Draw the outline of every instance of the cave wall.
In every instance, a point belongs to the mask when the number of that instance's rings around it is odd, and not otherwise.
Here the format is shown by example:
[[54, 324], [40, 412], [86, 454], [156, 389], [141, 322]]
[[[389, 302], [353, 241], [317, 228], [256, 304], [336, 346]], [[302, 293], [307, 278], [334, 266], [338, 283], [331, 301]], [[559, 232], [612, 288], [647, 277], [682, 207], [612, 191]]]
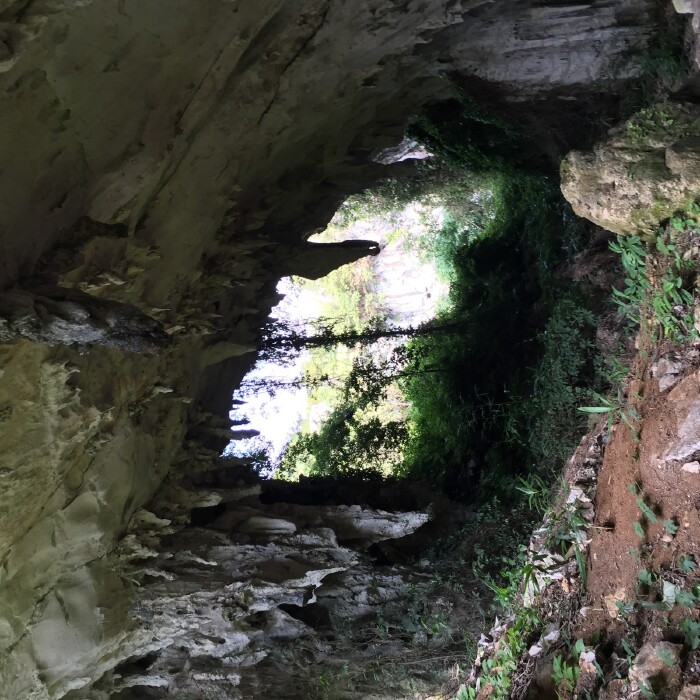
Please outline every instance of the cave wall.
[[[524, 114], [578, 104], [593, 111], [601, 93], [618, 96], [636, 69], [636, 58], [652, 32], [651, 0], [599, 0], [570, 4], [552, 0], [428, 0], [345, 2], [338, 0], [0, 0], [0, 290], [0, 642], [0, 696], [10, 698], [103, 697], [113, 691], [111, 670], [128, 660], [193, 646], [211, 613], [205, 599], [179, 628], [173, 624], [179, 579], [194, 581], [186, 563], [175, 565], [160, 541], [166, 532], [200, 559], [212, 544], [211, 528], [189, 528], [191, 510], [219, 505], [225, 497], [192, 481], [192, 474], [224, 468], [215, 455], [226, 433], [225, 415], [234, 386], [253, 361], [258, 330], [276, 298], [274, 286], [279, 276], [295, 272], [316, 274], [350, 258], [305, 243], [306, 236], [323, 226], [344, 196], [392, 171], [370, 159], [377, 150], [398, 144], [409, 116], [424, 103], [450, 95], [446, 72], [495, 95]], [[224, 666], [231, 671], [207, 677], [213, 697], [236, 697], [237, 665], [256, 664], [219, 653], [214, 644], [202, 652], [211, 667]], [[209, 565], [222, 592], [233, 582], [235, 546]], [[175, 581], [154, 604], [141, 576]], [[167, 697], [174, 678], [160, 672], [151, 697]], [[182, 692], [188, 697], [206, 697], [194, 686]], [[123, 674], [143, 677], [143, 667]]]

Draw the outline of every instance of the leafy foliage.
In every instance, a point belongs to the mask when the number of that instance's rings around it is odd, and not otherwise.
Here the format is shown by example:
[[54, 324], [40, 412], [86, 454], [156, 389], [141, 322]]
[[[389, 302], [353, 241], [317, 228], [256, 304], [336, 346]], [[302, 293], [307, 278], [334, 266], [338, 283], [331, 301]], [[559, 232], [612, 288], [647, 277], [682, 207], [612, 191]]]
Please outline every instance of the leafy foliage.
[[592, 377], [594, 348], [592, 340], [595, 316], [585, 307], [575, 290], [564, 292], [555, 271], [574, 252], [580, 231], [557, 192], [544, 179], [512, 177], [492, 181], [493, 197], [485, 231], [465, 239], [449, 252], [452, 269], [451, 308], [442, 319], [461, 319], [457, 331], [437, 344], [421, 338], [412, 340], [409, 347], [421, 349], [415, 356], [444, 370], [439, 374], [412, 376], [401, 383], [412, 407], [409, 443], [401, 473], [429, 480], [461, 498], [473, 498], [480, 474], [488, 476], [491, 488], [514, 473], [536, 470], [544, 473], [558, 466], [578, 440], [585, 421], [575, 410], [578, 393]]
[[685, 643], [689, 648], [694, 650], [700, 648], [700, 623], [690, 618], [684, 618], [680, 625], [685, 637]]
[[[462, 209], [459, 220], [447, 217], [440, 234], [421, 242], [423, 254], [432, 256], [451, 282], [450, 305], [430, 327], [397, 331], [371, 326], [362, 331], [338, 331], [329, 323], [310, 335], [294, 329], [278, 333], [267, 345], [288, 348], [367, 345], [386, 335], [411, 337], [402, 352], [390, 361], [358, 359], [346, 379], [341, 400], [318, 431], [294, 438], [283, 460], [281, 474], [308, 473], [337, 474], [360, 468], [427, 480], [457, 498], [472, 500], [480, 490], [498, 492], [507, 500], [515, 497], [511, 476], [533, 472], [548, 475], [556, 471], [576, 444], [586, 421], [575, 409], [584, 390], [595, 378], [593, 333], [597, 319], [577, 290], [561, 280], [556, 270], [575, 254], [582, 231], [558, 193], [544, 178], [512, 176], [481, 179], [477, 201]], [[408, 421], [371, 419], [392, 384], [397, 380], [410, 406]]]
[[483, 108], [468, 94], [457, 85], [453, 85], [454, 99], [428, 106], [409, 128], [408, 135], [422, 143], [432, 152], [438, 154], [445, 163], [455, 168], [466, 168], [472, 172], [512, 172], [516, 163], [524, 165], [523, 150], [523, 136], [520, 130], [497, 115]]
[[691, 555], [683, 555], [680, 560], [679, 564], [682, 572], [685, 573], [692, 573], [698, 566], [693, 556]]
[[637, 324], [640, 320], [647, 320], [661, 329], [663, 336], [677, 343], [697, 337], [693, 313], [695, 299], [693, 291], [687, 289], [686, 273], [693, 266], [690, 261], [682, 257], [676, 238], [682, 233], [695, 231], [698, 225], [696, 218], [700, 208], [693, 204], [687, 215], [672, 217], [666, 230], [662, 227], [657, 231], [653, 241], [655, 249], [651, 263], [647, 257], [647, 248], [639, 236], [618, 236], [617, 241], [610, 243], [610, 249], [619, 254], [626, 273], [624, 290], [613, 289], [614, 297], [621, 311]]
[[298, 433], [287, 448], [278, 469], [278, 476], [288, 476], [300, 471], [318, 475], [342, 475], [358, 471], [389, 475], [398, 467], [401, 461], [401, 449], [407, 437], [407, 426], [403, 420], [384, 420], [370, 412], [372, 405], [379, 404], [385, 396], [399, 366], [397, 359], [376, 362], [361, 355], [354, 363], [342, 390], [342, 402], [335, 406], [323, 422], [318, 431]]
[[580, 673], [578, 665], [578, 660], [580, 655], [584, 649], [583, 641], [580, 639], [575, 643], [570, 663], [559, 654], [554, 656], [552, 678], [556, 686], [569, 693], [573, 692], [578, 680]]

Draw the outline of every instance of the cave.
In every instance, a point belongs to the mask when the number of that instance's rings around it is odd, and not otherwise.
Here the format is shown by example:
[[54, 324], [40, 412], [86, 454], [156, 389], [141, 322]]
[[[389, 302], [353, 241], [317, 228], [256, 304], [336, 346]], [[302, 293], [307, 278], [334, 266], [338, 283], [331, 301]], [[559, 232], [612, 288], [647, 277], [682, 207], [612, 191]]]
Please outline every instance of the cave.
[[[335, 659], [336, 644], [356, 621], [372, 621], [366, 635], [355, 637], [357, 658], [400, 658], [403, 649], [436, 646], [449, 620], [471, 615], [446, 594], [432, 608], [406, 594], [434, 576], [423, 554], [442, 536], [476, 521], [473, 492], [464, 487], [469, 462], [440, 489], [413, 483], [318, 480], [291, 483], [261, 479], [247, 460], [221, 456], [228, 441], [252, 434], [243, 419], [231, 430], [232, 395], [255, 362], [280, 278], [291, 275], [312, 279], [381, 252], [373, 240], [313, 243], [346, 199], [389, 179], [420, 179], [417, 160], [397, 158], [405, 139], [414, 139], [446, 160], [468, 157], [474, 170], [496, 167], [540, 176], [562, 191], [599, 245], [586, 260], [603, 275], [609, 237], [645, 233], [700, 194], [696, 124], [699, 62], [694, 44], [700, 18], [692, 3], [645, 0], [369, 0], [352, 3], [332, 0], [0, 0], [0, 184], [0, 599], [0, 700], [213, 699], [305, 699], [326, 691], [313, 669]], [[644, 63], [665, 42], [665, 27], [681, 23], [688, 71], [667, 89], [667, 117], [678, 130], [636, 153], [634, 174], [609, 129], [647, 108], [624, 133], [641, 139], [649, 117], [649, 94], [658, 88]], [[345, 698], [429, 697], [389, 687], [346, 691]], [[678, 446], [668, 459], [693, 466], [696, 451]], [[611, 500], [601, 530], [623, 530]], [[524, 280], [528, 263], [511, 248], [513, 276]], [[419, 669], [415, 693], [426, 693], [431, 679]], [[378, 618], [378, 606], [387, 604], [400, 623]], [[352, 675], [339, 661], [334, 678]], [[450, 663], [465, 663], [453, 648]]]

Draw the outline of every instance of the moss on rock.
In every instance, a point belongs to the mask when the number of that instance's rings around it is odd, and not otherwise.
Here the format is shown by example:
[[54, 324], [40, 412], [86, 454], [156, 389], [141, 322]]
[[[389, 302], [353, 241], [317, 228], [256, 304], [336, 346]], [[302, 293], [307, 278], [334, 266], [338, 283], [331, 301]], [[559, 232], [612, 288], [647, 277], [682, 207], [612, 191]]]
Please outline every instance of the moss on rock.
[[642, 110], [626, 122], [610, 131], [608, 139], [595, 147], [592, 152], [570, 152], [563, 162], [560, 170], [562, 191], [576, 213], [611, 231], [620, 234], [646, 234], [675, 211], [686, 207], [700, 192], [700, 105], [663, 102]]

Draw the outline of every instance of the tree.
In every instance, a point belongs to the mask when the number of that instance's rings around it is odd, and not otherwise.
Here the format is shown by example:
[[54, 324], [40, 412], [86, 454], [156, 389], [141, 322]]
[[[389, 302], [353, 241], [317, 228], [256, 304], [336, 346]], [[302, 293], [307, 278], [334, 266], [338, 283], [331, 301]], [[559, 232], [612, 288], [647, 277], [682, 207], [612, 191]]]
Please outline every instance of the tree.
[[[405, 415], [392, 415], [392, 410], [387, 408], [387, 395], [391, 386], [404, 377], [412, 376], [424, 372], [438, 372], [442, 370], [426, 363], [426, 358], [419, 358], [405, 346], [397, 346], [387, 357], [374, 357], [364, 354], [355, 359], [351, 370], [342, 387], [338, 404], [334, 407], [317, 432], [297, 434], [290, 442], [280, 462], [279, 475], [290, 476], [303, 470], [315, 475], [342, 475], [355, 472], [372, 472], [388, 474], [396, 471], [403, 459], [403, 448], [408, 439], [409, 430]], [[410, 361], [411, 369], [406, 368]]]
[[430, 336], [456, 332], [464, 327], [463, 321], [458, 319], [445, 323], [428, 323], [417, 326], [397, 327], [388, 327], [380, 323], [372, 325], [361, 331], [336, 331], [333, 319], [321, 319], [314, 324], [314, 330], [309, 334], [307, 325], [297, 325], [276, 321], [265, 326], [259, 344], [259, 354], [262, 359], [282, 363], [291, 361], [294, 356], [303, 350], [319, 347], [331, 347], [342, 345], [349, 347], [358, 344], [366, 346], [385, 338], [408, 339], [421, 336]]
[[355, 408], [343, 405], [335, 408], [317, 433], [298, 433], [291, 441], [280, 462], [279, 475], [293, 475], [305, 467], [311, 475], [340, 476], [360, 471], [381, 474], [391, 473], [401, 461], [401, 449], [408, 436], [408, 428], [405, 422], [396, 420], [385, 423], [375, 417], [363, 421]]

